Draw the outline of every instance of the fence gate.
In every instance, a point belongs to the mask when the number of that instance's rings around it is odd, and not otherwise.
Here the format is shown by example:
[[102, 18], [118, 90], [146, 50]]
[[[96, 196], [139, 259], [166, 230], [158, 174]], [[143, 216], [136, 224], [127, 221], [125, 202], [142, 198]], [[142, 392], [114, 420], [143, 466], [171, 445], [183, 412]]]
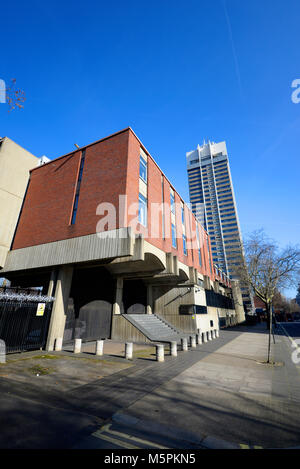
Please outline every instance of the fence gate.
[[36, 350], [45, 347], [46, 343], [48, 330], [52, 307], [53, 298], [46, 297], [39, 295], [37, 291], [33, 293], [26, 290], [22, 292], [15, 289], [10, 289], [6, 288], [0, 290], [0, 339], [4, 341], [6, 345], [6, 349], [7, 353], [27, 351], [28, 350]]

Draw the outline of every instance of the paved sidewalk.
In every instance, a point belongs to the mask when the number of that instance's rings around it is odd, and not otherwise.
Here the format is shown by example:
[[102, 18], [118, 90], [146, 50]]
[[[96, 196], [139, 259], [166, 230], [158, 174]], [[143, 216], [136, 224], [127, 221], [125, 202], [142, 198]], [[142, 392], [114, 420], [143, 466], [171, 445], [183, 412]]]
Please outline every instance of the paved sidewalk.
[[278, 367], [262, 364], [266, 359], [268, 338], [264, 323], [251, 328], [239, 327], [222, 331], [220, 339], [226, 342], [222, 347], [208, 354], [204, 353], [211, 347], [211, 343], [204, 344], [191, 353], [198, 358], [195, 363], [176, 376], [135, 402], [126, 409], [114, 415], [110, 426], [96, 432], [89, 438], [81, 442], [77, 447], [100, 448], [127, 448], [128, 441], [133, 442], [143, 436], [149, 440], [151, 432], [157, 443], [167, 444], [165, 437], [176, 438], [182, 448], [189, 443], [201, 448], [283, 448], [300, 446], [300, 367], [292, 364], [290, 342], [279, 330], [274, 348], [274, 358], [280, 363]]
[[[0, 377], [0, 415], [4, 424], [0, 437], [0, 448], [139, 448], [183, 448], [262, 447], [283, 447], [300, 446], [299, 428], [300, 416], [299, 412], [300, 394], [299, 369], [290, 360], [291, 348], [289, 339], [283, 335], [278, 336], [275, 348], [276, 360], [284, 362], [284, 366], [270, 367], [260, 364], [266, 357], [267, 337], [264, 324], [250, 328], [238, 327], [221, 331], [220, 338], [199, 346], [195, 349], [179, 353], [177, 358], [167, 356], [164, 363], [156, 363], [150, 355], [136, 357], [128, 368], [81, 385], [56, 391], [27, 383], [21, 383], [10, 378]], [[87, 353], [82, 355], [95, 361], [95, 357]], [[112, 358], [119, 363], [122, 358]], [[80, 366], [76, 371], [80, 375]]]

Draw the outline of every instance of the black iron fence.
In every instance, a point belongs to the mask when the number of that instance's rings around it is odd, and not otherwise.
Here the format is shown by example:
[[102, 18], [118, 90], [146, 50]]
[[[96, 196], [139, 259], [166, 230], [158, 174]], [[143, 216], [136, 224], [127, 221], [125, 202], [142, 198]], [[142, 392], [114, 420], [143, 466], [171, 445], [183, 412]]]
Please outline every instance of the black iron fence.
[[25, 295], [23, 291], [20, 295], [12, 291], [7, 295], [3, 295], [3, 291], [0, 295], [0, 339], [5, 342], [7, 353], [18, 352], [29, 350], [34, 350], [44, 348], [46, 344], [48, 330], [52, 307], [52, 301], [41, 296], [42, 295], [33, 296]]

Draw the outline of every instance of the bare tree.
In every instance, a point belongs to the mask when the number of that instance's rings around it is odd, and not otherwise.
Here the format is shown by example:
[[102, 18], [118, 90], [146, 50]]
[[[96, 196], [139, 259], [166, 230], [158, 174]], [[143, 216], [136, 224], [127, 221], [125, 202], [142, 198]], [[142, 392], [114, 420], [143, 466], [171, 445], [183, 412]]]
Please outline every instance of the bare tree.
[[284, 249], [280, 249], [277, 244], [266, 236], [263, 230], [259, 230], [250, 235], [244, 245], [245, 255], [245, 265], [238, 268], [237, 273], [243, 282], [247, 284], [254, 294], [264, 302], [266, 308], [269, 325], [269, 330], [268, 353], [267, 363], [270, 363], [272, 324], [272, 305], [277, 292], [296, 283], [300, 273], [300, 250], [298, 246], [288, 246]]
[[6, 89], [6, 100], [9, 107], [9, 112], [14, 109], [18, 108], [21, 109], [24, 107], [23, 104], [26, 100], [25, 93], [23, 90], [16, 88], [16, 79], [11, 79], [11, 83]]

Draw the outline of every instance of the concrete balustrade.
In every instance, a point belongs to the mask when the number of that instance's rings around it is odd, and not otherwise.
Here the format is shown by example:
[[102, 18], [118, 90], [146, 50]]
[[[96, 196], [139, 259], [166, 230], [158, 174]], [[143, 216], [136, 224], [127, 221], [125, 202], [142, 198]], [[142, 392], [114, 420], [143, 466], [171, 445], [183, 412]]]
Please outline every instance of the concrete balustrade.
[[55, 351], [60, 351], [62, 350], [62, 346], [63, 340], [60, 336], [59, 338], [56, 338], [55, 343]]
[[96, 345], [95, 354], [98, 356], [102, 356], [103, 354], [104, 345], [104, 341], [102, 340], [98, 340], [97, 342], [96, 340]]
[[197, 336], [193, 335], [191, 336], [190, 337], [190, 342], [191, 348], [196, 348], [196, 337]]
[[172, 341], [170, 344], [170, 352], [171, 356], [177, 357], [177, 343], [176, 341]]
[[129, 342], [126, 342], [125, 345], [125, 358], [128, 360], [132, 360], [133, 356], [133, 343]]
[[181, 341], [181, 345], [182, 351], [188, 351], [188, 343], [187, 338], [182, 338]]
[[156, 347], [156, 361], [160, 362], [164, 362], [164, 345], [160, 344], [157, 344]]
[[81, 352], [82, 340], [83, 339], [75, 339], [74, 346], [74, 353], [79, 353]]

